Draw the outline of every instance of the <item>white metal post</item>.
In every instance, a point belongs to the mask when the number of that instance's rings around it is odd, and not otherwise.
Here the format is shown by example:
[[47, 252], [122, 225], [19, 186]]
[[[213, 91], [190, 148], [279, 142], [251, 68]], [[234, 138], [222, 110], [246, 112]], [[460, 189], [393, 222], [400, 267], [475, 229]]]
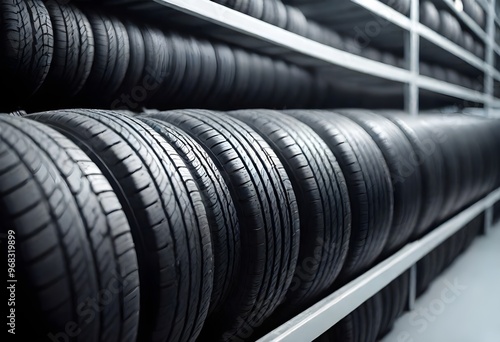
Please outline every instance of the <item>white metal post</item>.
[[494, 95], [494, 85], [493, 72], [495, 68], [494, 63], [495, 28], [495, 18], [496, 14], [495, 9], [495, 0], [489, 0], [487, 3], [488, 10], [486, 14], [487, 15], [486, 40], [485, 58], [486, 66], [484, 82], [484, 91], [488, 97], [488, 101], [485, 102], [485, 106], [486, 116], [491, 117], [492, 115], [492, 111]]
[[419, 111], [419, 89], [417, 81], [418, 81], [419, 69], [419, 41], [420, 39], [418, 31], [419, 15], [419, 0], [411, 0], [410, 19], [411, 23], [409, 31], [405, 32], [405, 56], [406, 64], [410, 72], [410, 78], [405, 88], [405, 109], [411, 116], [417, 116]]
[[490, 231], [493, 224], [493, 206], [487, 207], [484, 213], [484, 229], [483, 231], [484, 235], [488, 235], [488, 234]]
[[408, 303], [408, 310], [414, 310], [415, 306], [416, 299], [417, 283], [417, 264], [414, 264], [410, 269], [409, 282]]

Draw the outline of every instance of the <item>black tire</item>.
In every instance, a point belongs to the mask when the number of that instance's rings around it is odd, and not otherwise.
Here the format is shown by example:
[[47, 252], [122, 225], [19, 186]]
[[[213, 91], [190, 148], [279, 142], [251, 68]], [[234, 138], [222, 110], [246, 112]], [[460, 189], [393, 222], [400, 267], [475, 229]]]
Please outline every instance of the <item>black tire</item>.
[[357, 123], [368, 133], [375, 142], [383, 154], [391, 175], [394, 200], [394, 208], [393, 219], [390, 234], [384, 249], [384, 256], [391, 254], [406, 244], [414, 232], [416, 226], [419, 219], [422, 200], [421, 190], [422, 186], [420, 167], [411, 165], [408, 157], [415, 153], [410, 143], [406, 137], [397, 126], [384, 117], [375, 114], [367, 111], [352, 111], [344, 110], [339, 112]]
[[146, 123], [165, 139], [176, 151], [181, 157], [189, 169], [201, 192], [204, 201], [211, 232], [214, 260], [214, 284], [211, 299], [211, 303], [209, 312], [218, 311], [227, 296], [231, 284], [234, 280], [240, 257], [239, 224], [235, 206], [232, 200], [230, 191], [218, 169], [210, 157], [196, 141], [176, 127], [166, 122], [142, 116], [136, 117]]
[[382, 321], [383, 309], [383, 303], [381, 294], [379, 292], [365, 302], [347, 316], [340, 321], [320, 337], [319, 341], [328, 341], [335, 342], [339, 341], [346, 342], [375, 342], [377, 339]]
[[[189, 106], [191, 101], [190, 97], [194, 95], [197, 85], [200, 80], [202, 72], [202, 55], [200, 49], [201, 42], [189, 36], [182, 39], [184, 44], [183, 49], [185, 55], [182, 57], [186, 59], [186, 66], [182, 82], [180, 83], [178, 87], [172, 89], [173, 91], [170, 107], [180, 108]], [[198, 99], [193, 98], [193, 102]]]
[[495, 138], [493, 134], [493, 130], [491, 129], [490, 120], [482, 120], [476, 124], [477, 130], [474, 135], [478, 142], [479, 143], [484, 163], [483, 167], [485, 172], [483, 181], [480, 179], [477, 180], [483, 184], [480, 186], [479, 195], [480, 197], [485, 195], [495, 189], [496, 178], [499, 172], [497, 162], [498, 158], [497, 149], [495, 145]]
[[417, 276], [416, 293], [417, 297], [421, 296], [428, 288], [430, 284], [433, 280], [435, 276], [439, 271], [440, 255], [443, 248], [441, 244], [424, 257], [419, 261], [417, 263]]
[[94, 41], [92, 29], [88, 20], [79, 9], [70, 4], [61, 4], [56, 1], [47, 1], [46, 6], [51, 18], [54, 34], [54, 52], [51, 66], [44, 89], [47, 94], [42, 96], [59, 97], [70, 97], [78, 93], [84, 85], [90, 73], [94, 58]]
[[[215, 85], [221, 71], [217, 69], [217, 58], [215, 50], [211, 43], [209, 41], [201, 40], [193, 42], [200, 49], [201, 59], [200, 77], [196, 83], [196, 87], [192, 93], [187, 98], [184, 102], [192, 106], [196, 104], [198, 108], [207, 108], [207, 98], [212, 89]], [[226, 64], [222, 67], [225, 68]]]
[[53, 37], [52, 24], [47, 10], [41, 0], [1, 0], [0, 5], [0, 71], [2, 75], [0, 83], [2, 89], [7, 91], [6, 97], [16, 101], [24, 99], [36, 92], [43, 83], [49, 71], [52, 59], [54, 42]]
[[381, 152], [367, 133], [360, 127], [348, 118], [330, 113], [315, 111], [287, 111], [285, 112], [309, 125], [327, 144], [337, 159], [345, 178], [348, 189], [351, 206], [352, 218], [351, 236], [348, 255], [339, 280], [343, 283], [368, 268], [382, 252], [388, 237], [393, 215], [393, 200], [390, 174]]
[[12, 116], [21, 117], [28, 115], [26, 111], [22, 110], [18, 110], [8, 113], [1, 113], [3, 114], [7, 114]]
[[[249, 56], [240, 49], [232, 49], [235, 61], [235, 67], [234, 86], [232, 87], [230, 95], [227, 106], [229, 108], [248, 108], [248, 103], [249, 91], [254, 83], [252, 80], [254, 74], [248, 66], [249, 61]], [[256, 69], [255, 72], [259, 72]]]
[[146, 55], [144, 39], [140, 28], [136, 25], [130, 22], [126, 21], [125, 26], [130, 43], [130, 59], [126, 74], [121, 87], [116, 93], [115, 99], [110, 103], [111, 109], [136, 110], [140, 110], [138, 101], [142, 100], [145, 95], [147, 98], [147, 92], [158, 87], [158, 85], [153, 76], [144, 72]]
[[[99, 310], [92, 312], [96, 322], [98, 340], [121, 341], [136, 341], [139, 316], [139, 281], [137, 259], [127, 219], [118, 200], [109, 183], [97, 167], [82, 150], [61, 134], [39, 123], [11, 117], [0, 117], [0, 124], [28, 137], [34, 144], [38, 146], [44, 155], [51, 160], [67, 184], [76, 202], [90, 248], [92, 260], [99, 292], [108, 297], [96, 297]], [[51, 294], [46, 295], [54, 300], [68, 294], [63, 292], [57, 292], [57, 288], [53, 288]], [[79, 308], [75, 307], [72, 313], [73, 318]], [[77, 298], [71, 298], [73, 305], [77, 304]], [[40, 250], [46, 247], [41, 244]]]
[[155, 131], [139, 120], [117, 113], [103, 111], [73, 110], [37, 114], [31, 117], [56, 129], [78, 144], [101, 169], [110, 182], [126, 212], [136, 247], [141, 285], [141, 311], [138, 340], [153, 340], [186, 341], [195, 339], [200, 331], [208, 310], [213, 281], [211, 247], [208, 224], [200, 194], [187, 168], [173, 148], [164, 141]]
[[284, 306], [304, 306], [310, 304], [329, 289], [338, 275], [344, 263], [347, 254], [351, 225], [350, 204], [344, 177], [335, 157], [321, 138], [309, 127], [296, 119], [275, 111], [259, 110], [233, 111], [229, 114], [246, 123], [264, 138], [281, 160], [289, 176], [297, 196], [301, 231], [300, 248], [297, 266]]
[[420, 6], [420, 15], [421, 21], [422, 23], [430, 28], [435, 31], [438, 32], [440, 27], [440, 16], [438, 11], [433, 3], [429, 1], [424, 1]]
[[401, 275], [380, 291], [380, 297], [381, 295], [383, 313], [378, 336], [380, 338], [389, 333], [398, 317], [400, 317], [407, 307], [409, 290], [409, 271], [407, 271]]
[[[156, 86], [144, 93], [144, 95], [134, 101], [134, 106], [142, 107], [146, 105], [154, 108], [160, 106], [162, 99], [164, 102], [166, 97], [172, 99], [164, 83], [168, 81], [168, 77], [176, 60], [173, 61], [168, 49], [167, 48], [165, 35], [160, 30], [149, 27], [142, 27], [141, 30], [143, 36], [146, 55], [145, 59], [144, 76], [153, 77], [155, 81]], [[177, 53], [178, 48], [174, 48], [172, 52]]]
[[112, 20], [108, 17], [97, 11], [85, 12], [89, 20], [94, 38], [94, 59], [91, 70], [84, 87], [82, 91], [82, 95], [85, 99], [87, 105], [91, 104], [100, 105], [105, 102], [112, 95], [115, 84], [112, 84], [115, 67], [117, 63], [118, 53], [118, 44], [117, 37]]
[[182, 129], [202, 145], [218, 167], [230, 189], [237, 211], [240, 225], [241, 255], [240, 270], [220, 313], [214, 313], [206, 323], [202, 340], [217, 340], [248, 339], [256, 327], [260, 326], [282, 300], [291, 282], [295, 268], [299, 249], [299, 220], [296, 199], [289, 179], [282, 164], [266, 142], [248, 126], [224, 114], [206, 111], [184, 110], [151, 115], [150, 117], [169, 122]]
[[236, 62], [234, 54], [231, 48], [225, 45], [219, 44], [214, 44], [213, 46], [215, 53], [217, 64], [217, 76], [208, 96], [207, 103], [207, 107], [211, 108], [220, 107], [218, 108], [231, 106], [229, 103], [222, 104], [228, 101], [235, 90], [233, 86], [236, 86]]
[[441, 137], [438, 142], [440, 154], [440, 159], [444, 161], [444, 200], [436, 223], [442, 222], [455, 212], [463, 202], [464, 194], [461, 183], [464, 178], [464, 172], [460, 159], [462, 158], [456, 145], [460, 146], [459, 139], [454, 131], [453, 126], [447, 125], [442, 117], [427, 116], [425, 122], [428, 130], [435, 136]]
[[[47, 337], [49, 333], [65, 332], [67, 321], [73, 321], [80, 329], [80, 338], [88, 340], [97, 340], [99, 321], [94, 319], [86, 324], [84, 318], [76, 314], [76, 306], [88, 298], [97, 298], [99, 290], [95, 267], [80, 211], [68, 185], [48, 156], [26, 135], [2, 122], [0, 132], [0, 190], [2, 195], [0, 201], [1, 233], [6, 235], [9, 228], [15, 232], [17, 265], [16, 274], [20, 285], [17, 305], [19, 314], [17, 332], [24, 335], [20, 339], [37, 340]], [[26, 325], [23, 329], [19, 329], [21, 325]]]
[[415, 152], [409, 159], [413, 166], [419, 166], [422, 179], [422, 205], [418, 221], [411, 239], [422, 237], [432, 226], [436, 221], [441, 211], [444, 200], [445, 168], [440, 145], [443, 140], [442, 136], [433, 132], [422, 120], [417, 120], [404, 115], [391, 114], [386, 117], [397, 125], [406, 136], [410, 142]]
[[110, 100], [116, 98], [117, 92], [121, 87], [126, 76], [129, 66], [131, 50], [130, 46], [130, 42], [127, 30], [121, 20], [115, 17], [111, 17], [110, 19], [115, 31], [117, 46], [117, 52], [109, 87], [109, 96], [106, 100], [106, 103], [110, 104]]

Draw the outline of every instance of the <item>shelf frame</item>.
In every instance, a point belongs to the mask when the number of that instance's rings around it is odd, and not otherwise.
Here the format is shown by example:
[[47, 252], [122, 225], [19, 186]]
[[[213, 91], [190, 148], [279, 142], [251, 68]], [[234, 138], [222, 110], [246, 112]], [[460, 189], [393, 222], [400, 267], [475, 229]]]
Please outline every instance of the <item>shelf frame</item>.
[[[316, 42], [208, 0], [149, 0], [227, 29], [245, 38], [251, 37], [260, 41], [267, 47], [262, 51], [268, 53], [279, 47], [278, 55], [289, 54], [289, 59], [300, 65], [302, 61], [309, 61], [302, 66], [310, 68], [340, 67], [367, 75], [401, 83], [405, 86], [404, 98], [405, 110], [412, 115], [418, 115], [420, 89], [479, 103], [486, 107], [488, 114], [492, 108], [500, 108], [500, 100], [494, 98], [490, 76], [495, 80], [500, 81], [500, 73], [494, 67], [490, 52], [500, 50], [492, 37], [495, 29], [490, 27], [495, 18], [491, 10], [487, 12], [488, 27], [486, 41], [486, 60], [484, 61], [453, 42], [420, 23], [418, 16], [418, 0], [412, 0], [410, 18], [398, 12], [377, 0], [350, 0], [351, 2], [396, 25], [405, 31], [405, 57], [407, 70], [382, 63]], [[446, 50], [480, 71], [486, 81], [483, 93], [457, 85], [441, 81], [420, 75], [418, 68], [420, 39], [425, 39]], [[494, 8], [494, 0], [488, 0], [488, 6]], [[412, 9], [417, 5], [417, 13]], [[441, 0], [447, 2], [452, 0]]]
[[256, 342], [278, 342], [311, 341], [318, 337], [341, 320], [403, 273], [410, 268], [410, 277], [416, 279], [416, 263], [425, 256], [479, 215], [488, 213], [496, 202], [500, 201], [500, 187], [436, 228], [420, 239], [412, 242], [371, 269], [303, 312], [261, 338]]
[[[335, 66], [392, 81], [403, 83], [406, 87], [405, 96], [405, 109], [414, 116], [418, 111], [418, 92], [422, 89], [441, 94], [481, 103], [486, 107], [499, 108], [500, 103], [489, 94], [480, 94], [476, 91], [453, 84], [422, 76], [415, 72], [415, 66], [403, 69], [376, 61], [319, 43], [238, 12], [214, 2], [206, 0], [151, 0], [157, 3], [187, 14], [238, 33], [244, 36], [255, 38], [268, 45], [266, 52], [271, 51], [273, 47], [279, 47], [291, 54], [297, 61], [306, 59], [313, 65], [302, 65], [306, 67], [322, 67]], [[350, 0], [353, 2], [409, 32], [406, 44], [411, 51], [406, 56], [418, 54], [418, 44], [414, 41], [424, 38], [449, 51], [485, 74], [489, 74], [492, 67], [461, 47], [421, 24], [414, 21], [377, 0]], [[496, 76], [500, 82], [500, 72]]]
[[[500, 72], [493, 72], [494, 68], [489, 59], [485, 62], [471, 53], [420, 23], [418, 19], [418, 0], [412, 0], [412, 10], [409, 18], [377, 0], [349, 0], [376, 15], [385, 19], [406, 31], [405, 40], [405, 57], [408, 69], [403, 69], [376, 61], [319, 43], [267, 23], [208, 0], [151, 0], [157, 3], [187, 14], [246, 36], [255, 38], [270, 46], [266, 52], [271, 51], [273, 46], [281, 48], [288, 53], [296, 56], [292, 56], [295, 60], [308, 59], [314, 67], [335, 66], [392, 81], [403, 83], [405, 87], [405, 110], [412, 115], [418, 115], [418, 95], [421, 88], [432, 92], [480, 103], [486, 108], [499, 108], [500, 100], [494, 99], [491, 91], [483, 93], [457, 85], [441, 81], [420, 75], [418, 69], [418, 59], [410, 56], [419, 56], [419, 41], [423, 38], [444, 49], [476, 68], [485, 75], [486, 80], [491, 73], [496, 80], [500, 81]], [[496, 46], [489, 35], [487, 42], [487, 47]], [[416, 15], [414, 9], [417, 8]]]

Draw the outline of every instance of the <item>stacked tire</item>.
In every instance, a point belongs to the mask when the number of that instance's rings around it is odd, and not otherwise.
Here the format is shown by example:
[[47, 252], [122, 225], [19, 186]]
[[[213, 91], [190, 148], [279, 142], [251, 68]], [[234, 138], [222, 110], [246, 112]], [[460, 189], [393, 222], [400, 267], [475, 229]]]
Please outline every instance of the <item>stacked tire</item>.
[[330, 85], [310, 71], [279, 59], [273, 58], [214, 40], [207, 40], [171, 30], [167, 31], [143, 24], [133, 16], [117, 16], [107, 8], [87, 3], [70, 3], [61, 1], [23, 0], [0, 0], [0, 71], [3, 75], [0, 84], [5, 91], [5, 98], [10, 100], [0, 102], [0, 110], [10, 111], [22, 108], [35, 111], [59, 108], [85, 107], [133, 110], [139, 112], [144, 108], [170, 109], [175, 108], [209, 108], [222, 109], [259, 107], [280, 108], [326, 107], [331, 101], [328, 95]]
[[[15, 233], [17, 272], [19, 279], [19, 330], [25, 340], [191, 341], [196, 339], [216, 341], [253, 340], [369, 269], [373, 265], [500, 185], [499, 125], [498, 121], [455, 115], [446, 117], [424, 116], [413, 118], [396, 113], [377, 113], [365, 111], [245, 110], [224, 113], [204, 110], [183, 110], [135, 115], [126, 112], [74, 109], [23, 115], [0, 115], [0, 234]], [[408, 278], [404, 275], [340, 323], [329, 335], [371, 340], [388, 331], [395, 318], [403, 312]], [[476, 230], [462, 230], [438, 263], [421, 260], [421, 290], [473, 239]], [[361, 334], [358, 327], [369, 323], [371, 327]], [[379, 320], [367, 322], [367, 317], [375, 313]]]

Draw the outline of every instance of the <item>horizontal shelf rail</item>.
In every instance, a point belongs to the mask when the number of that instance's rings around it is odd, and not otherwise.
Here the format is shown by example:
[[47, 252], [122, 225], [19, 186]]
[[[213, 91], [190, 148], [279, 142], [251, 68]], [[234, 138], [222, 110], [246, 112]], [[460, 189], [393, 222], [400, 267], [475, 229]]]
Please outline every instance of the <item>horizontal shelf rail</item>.
[[188, 0], [153, 0], [156, 2], [176, 9], [247, 35], [261, 39], [261, 40], [286, 49], [294, 53], [310, 57], [327, 64], [340, 66], [355, 71], [394, 81], [405, 82], [409, 79], [410, 75], [407, 70], [376, 61], [325, 45], [254, 18], [226, 7], [210, 1]]
[[457, 85], [453, 84], [429, 77], [425, 76], [419, 76], [417, 83], [419, 88], [435, 92], [441, 94], [455, 97], [474, 102], [481, 103], [489, 102], [489, 98], [487, 94]]
[[[329, 65], [334, 65], [365, 74], [407, 84], [413, 76], [408, 70], [389, 65], [363, 57], [316, 42], [226, 7], [210, 1], [188, 0], [153, 0], [156, 2], [225, 27], [243, 34], [251, 36], [273, 45], [282, 47], [294, 54], [296, 54], [314, 59], [316, 63], [308, 62], [307, 66], [316, 65], [319, 69]], [[442, 94], [482, 103], [488, 99], [484, 94], [456, 85], [419, 75], [418, 83], [421, 88]], [[455, 44], [426, 27], [420, 24], [420, 30], [424, 35], [445, 48], [451, 48], [455, 53], [479, 68], [484, 69], [484, 62]], [[359, 0], [352, 0], [357, 1], [377, 11], [387, 13], [387, 16], [409, 25], [409, 18], [408, 18], [376, 0], [363, 1]], [[296, 60], [304, 60], [297, 58], [292, 58]]]
[[366, 9], [392, 23], [400, 27], [401, 28], [409, 31], [411, 28], [411, 20], [405, 15], [401, 13], [390, 7], [378, 0], [350, 0], [354, 3]]
[[258, 340], [260, 342], [278, 341], [282, 342], [303, 341], [312, 341], [338, 322], [366, 301], [415, 264], [422, 258], [480, 214], [500, 200], [500, 190], [499, 188], [433, 230], [422, 238], [407, 245], [400, 250], [365, 273], [314, 305], [297, 316]]
[[459, 58], [482, 71], [485, 71], [485, 62], [481, 59], [452, 41], [436, 32], [428, 27], [420, 23], [417, 26], [417, 30], [421, 38], [423, 38], [448, 51]]

